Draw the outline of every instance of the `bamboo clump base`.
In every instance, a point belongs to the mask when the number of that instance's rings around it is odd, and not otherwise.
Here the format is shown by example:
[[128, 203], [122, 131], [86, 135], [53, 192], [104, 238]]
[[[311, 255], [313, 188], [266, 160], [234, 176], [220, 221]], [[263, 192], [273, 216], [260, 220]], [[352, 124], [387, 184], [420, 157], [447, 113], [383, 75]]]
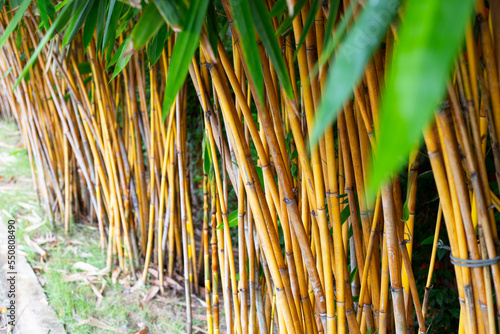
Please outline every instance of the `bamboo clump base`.
[[[295, 50], [310, 8], [308, 2], [293, 21], [291, 32], [278, 38], [293, 86], [294, 100], [283, 94], [276, 72], [263, 46], [259, 45], [265, 100], [260, 100], [246, 64], [227, 0], [221, 2], [229, 24], [231, 42], [225, 44], [220, 40], [215, 51], [202, 41], [189, 69], [189, 75], [170, 110], [162, 112], [164, 89], [176, 34], [169, 36], [159, 61], [151, 67], [144, 51], [134, 52], [122, 72], [113, 78], [104, 55], [96, 51], [96, 35], [87, 50], [82, 49], [82, 33], [78, 33], [69, 50], [62, 46], [62, 36], [56, 34], [39, 55], [26, 80], [13, 90], [14, 83], [44, 34], [32, 5], [17, 31], [0, 51], [0, 115], [16, 119], [27, 148], [37, 193], [53, 227], [66, 233], [75, 228], [71, 218], [85, 217], [98, 226], [100, 244], [109, 269], [117, 266], [137, 279], [148, 282], [150, 267], [158, 268], [161, 291], [165, 289], [165, 276], [183, 273], [188, 329], [192, 326], [191, 295], [204, 293], [208, 333], [425, 333], [429, 322], [428, 306], [440, 227], [445, 226], [451, 248], [460, 312], [459, 333], [496, 333], [500, 323], [500, 264], [477, 265], [499, 255], [495, 210], [499, 209], [500, 202], [489, 183], [500, 185], [500, 153], [498, 144], [500, 132], [499, 46], [495, 47], [487, 17], [477, 21], [478, 33], [469, 25], [465, 47], [457, 59], [448, 84], [446, 100], [435, 114], [435, 122], [424, 131], [424, 149], [415, 148], [408, 158], [406, 189], [396, 174], [382, 186], [374, 200], [367, 195], [368, 174], [378, 130], [380, 93], [395, 40], [395, 29], [389, 29], [384, 46], [370, 60], [352, 100], [348, 101], [317, 147], [310, 147], [308, 137], [323, 92], [328, 64], [320, 68], [318, 76], [311, 75], [322, 52], [326, 21], [331, 7], [322, 5], [301, 49]], [[420, 160], [429, 159], [440, 203], [424, 292], [418, 290], [411, 262], [417, 205], [417, 183]], [[203, 128], [203, 145], [190, 152], [188, 128], [194, 116]], [[7, 27], [12, 16], [5, 8], [0, 13], [0, 32]], [[204, 160], [191, 169], [194, 154]], [[485, 158], [494, 160], [494, 168], [486, 169]], [[473, 260], [471, 267], [463, 265], [458, 259]], [[195, 195], [194, 188], [202, 189], [202, 196]], [[346, 13], [341, 1], [338, 13]], [[500, 23], [494, 16], [492, 26]]]

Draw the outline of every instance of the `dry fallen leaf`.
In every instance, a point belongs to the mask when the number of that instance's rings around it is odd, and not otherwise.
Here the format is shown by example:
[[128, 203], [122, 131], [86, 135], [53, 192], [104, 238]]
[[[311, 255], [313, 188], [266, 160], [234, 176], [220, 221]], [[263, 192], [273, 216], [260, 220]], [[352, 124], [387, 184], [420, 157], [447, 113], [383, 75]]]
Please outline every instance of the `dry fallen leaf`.
[[66, 276], [61, 279], [62, 282], [71, 282], [78, 281], [80, 280], [85, 281], [86, 277], [82, 274], [78, 273], [76, 274], [74, 274]]
[[158, 286], [154, 285], [150, 287], [150, 288], [144, 297], [142, 301], [143, 303], [147, 303], [153, 299], [159, 291], [160, 289]]
[[113, 284], [116, 284], [119, 276], [121, 272], [121, 269], [119, 267], [115, 267], [113, 270], [111, 277], [112, 279]]
[[150, 274], [156, 278], [158, 278], [158, 270], [154, 268], [149, 268], [148, 271]]
[[41, 248], [38, 244], [30, 239], [28, 235], [24, 235], [24, 239], [27, 245], [33, 249], [39, 254], [43, 257], [42, 258], [46, 256], [46, 251]]
[[137, 291], [143, 287], [144, 287], [144, 281], [143, 283], [142, 279], [139, 279], [136, 283], [131, 289], [131, 292], [133, 292]]
[[90, 282], [88, 278], [86, 278], [86, 280], [90, 285], [95, 295], [97, 296], [98, 300], [103, 298], [102, 294], [101, 293], [97, 287], [91, 282]]
[[101, 321], [92, 317], [87, 318], [89, 319], [82, 320], [78, 322], [76, 326], [79, 327], [79, 326], [88, 325], [100, 328], [109, 331], [117, 332], [122, 333], [126, 333], [124, 330], [118, 329], [108, 325]]
[[76, 270], [77, 269], [88, 272], [98, 272], [99, 270], [99, 269], [87, 263], [79, 261], [80, 262], [76, 262], [73, 266]]
[[136, 334], [148, 334], [149, 332], [149, 330], [147, 326], [143, 328], [137, 332], [133, 333]]
[[35, 230], [46, 224], [45, 222], [42, 222], [40, 223], [26, 227], [24, 230], [26, 232], [30, 232]]
[[[42, 245], [56, 241], [57, 241], [57, 238], [51, 233], [38, 237], [33, 239], [37, 244]], [[25, 230], [26, 232], [26, 229]]]

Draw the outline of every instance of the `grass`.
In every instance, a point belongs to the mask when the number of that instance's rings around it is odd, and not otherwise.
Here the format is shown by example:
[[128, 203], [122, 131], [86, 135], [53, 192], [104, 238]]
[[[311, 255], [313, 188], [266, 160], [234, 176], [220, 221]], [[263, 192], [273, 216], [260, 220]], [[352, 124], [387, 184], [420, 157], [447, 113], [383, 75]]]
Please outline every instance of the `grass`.
[[[69, 333], [107, 333], [111, 332], [134, 333], [147, 326], [150, 333], [185, 333], [185, 312], [182, 298], [171, 291], [146, 303], [142, 300], [150, 288], [149, 283], [137, 289], [132, 289], [134, 282], [128, 280], [128, 276], [123, 275], [114, 284], [110, 273], [100, 277], [92, 275], [97, 281], [94, 285], [98, 290], [105, 284], [100, 303], [89, 282], [84, 279], [83, 272], [75, 267], [75, 263], [82, 262], [101, 269], [107, 265], [98, 243], [99, 239], [97, 228], [92, 225], [71, 221], [71, 231], [66, 237], [57, 221], [55, 232], [51, 229], [37, 200], [32, 181], [32, 177], [27, 150], [23, 148], [20, 135], [14, 122], [10, 121], [0, 120], [0, 211], [3, 218], [15, 217], [17, 225], [18, 250], [26, 253], [29, 262], [37, 274], [40, 282], [46, 293], [48, 301]], [[204, 326], [204, 310], [200, 303], [194, 300], [194, 325], [201, 333]], [[24, 241], [28, 237], [39, 244], [48, 253], [44, 258]], [[102, 323], [96, 323], [103, 328], [83, 322], [90, 318], [94, 318]], [[79, 274], [83, 278], [72, 282], [64, 281]]]

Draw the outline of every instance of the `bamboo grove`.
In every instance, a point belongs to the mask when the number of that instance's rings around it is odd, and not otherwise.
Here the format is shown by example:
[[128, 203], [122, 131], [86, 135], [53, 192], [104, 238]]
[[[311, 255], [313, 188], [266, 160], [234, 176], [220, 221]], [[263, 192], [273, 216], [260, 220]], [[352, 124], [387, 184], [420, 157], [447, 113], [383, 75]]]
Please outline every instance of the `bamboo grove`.
[[[500, 67], [500, 5], [477, 0], [462, 45], [447, 79], [446, 94], [423, 132], [422, 147], [415, 146], [406, 159], [407, 170], [392, 175], [372, 197], [369, 190], [370, 167], [377, 143], [380, 120], [380, 98], [398, 39], [398, 25], [404, 12], [402, 6], [374, 54], [369, 58], [361, 78], [333, 124], [327, 128], [317, 145], [311, 145], [310, 136], [323, 95], [331, 62], [318, 63], [331, 40], [347, 32], [363, 11], [366, 1], [297, 1], [260, 1], [269, 13], [285, 69], [290, 79], [292, 96], [286, 93], [273, 54], [265, 44], [267, 36], [258, 36], [257, 56], [263, 77], [262, 98], [241, 42], [249, 32], [235, 25], [233, 1], [210, 2], [207, 15], [214, 15], [228, 30], [213, 41], [213, 27], [205, 23], [186, 78], [168, 109], [164, 111], [166, 78], [179, 69], [170, 67], [172, 53], [179, 39], [179, 27], [164, 23], [146, 47], [134, 52], [125, 43], [136, 23], [147, 11], [134, 8], [141, 2], [118, 3], [118, 14], [96, 18], [115, 22], [112, 39], [89, 18], [66, 47], [63, 27], [59, 24], [18, 86], [16, 81], [62, 10], [45, 22], [39, 1], [29, 4], [18, 26], [0, 50], [0, 115], [16, 119], [27, 147], [37, 194], [54, 228], [68, 232], [76, 227], [72, 221], [84, 218], [98, 225], [100, 244], [109, 269], [118, 267], [140, 281], [152, 282], [151, 267], [158, 270], [158, 283], [163, 293], [169, 279], [182, 272], [185, 296], [187, 330], [191, 333], [193, 296], [198, 295], [206, 304], [207, 333], [425, 333], [429, 322], [428, 305], [440, 228], [446, 228], [456, 280], [460, 316], [459, 333], [496, 333], [500, 324], [500, 274], [498, 236], [495, 213], [500, 207], [500, 201], [490, 185], [500, 185]], [[428, 271], [426, 291], [418, 291], [412, 267], [413, 233], [419, 226], [415, 224], [419, 160], [429, 159], [440, 202], [432, 252], [427, 258]], [[188, 114], [196, 113], [203, 122], [203, 141], [196, 150], [203, 160], [198, 175], [191, 175], [188, 139]], [[0, 11], [0, 31], [4, 33], [16, 12], [13, 3]], [[202, 220], [194, 214], [194, 188], [202, 188]], [[400, 174], [407, 176], [407, 186], [401, 185]], [[487, 168], [485, 158], [493, 159], [495, 165]], [[299, 10], [291, 15], [286, 5]]]

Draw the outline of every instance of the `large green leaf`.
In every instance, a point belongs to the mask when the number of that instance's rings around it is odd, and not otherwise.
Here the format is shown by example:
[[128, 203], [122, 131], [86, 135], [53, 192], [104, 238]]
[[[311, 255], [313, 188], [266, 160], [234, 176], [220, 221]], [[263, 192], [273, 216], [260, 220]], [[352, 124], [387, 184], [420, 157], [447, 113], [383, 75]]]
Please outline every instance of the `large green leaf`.
[[164, 23], [162, 17], [159, 12], [157, 8], [154, 4], [150, 3], [144, 10], [141, 17], [135, 26], [132, 31], [132, 40], [134, 49], [137, 50], [141, 49], [159, 30]]
[[274, 5], [271, 9], [270, 14], [271, 17], [276, 17], [274, 16], [282, 15], [285, 11], [287, 6], [286, 1], [287, 0], [277, 0]]
[[130, 44], [131, 35], [129, 35], [122, 43], [115, 53], [113, 57], [110, 61], [108, 67], [116, 63], [116, 65], [114, 69], [112, 77], [110, 81], [114, 79], [125, 67], [128, 63], [132, 55], [132, 51], [131, 53], [128, 49], [129, 42]]
[[45, 27], [49, 27], [50, 26], [50, 22], [54, 20], [55, 14], [55, 8], [51, 0], [37, 0], [37, 4], [42, 22]]
[[[287, 15], [281, 23], [275, 33], [277, 36], [282, 35], [282, 34], [290, 29], [292, 25], [292, 23], [295, 18], [301, 11], [305, 4], [306, 4], [307, 0], [298, 0], [294, 7], [293, 16], [289, 16]], [[273, 11], [271, 11], [273, 15], [274, 13], [274, 6], [272, 10]], [[286, 0], [285, 2], [285, 7], [286, 5]]]
[[[281, 84], [288, 97], [293, 100], [293, 91], [286, 65], [271, 22], [271, 18], [263, 1], [260, 0], [249, 1], [252, 14], [253, 21], [256, 29], [271, 61], [272, 62], [277, 73]], [[253, 52], [258, 54], [258, 48]]]
[[59, 14], [44, 36], [39, 42], [36, 48], [33, 52], [25, 67], [23, 69], [20, 76], [17, 79], [14, 85], [13, 90], [17, 87], [23, 78], [28, 74], [29, 70], [33, 65], [37, 59], [38, 56], [47, 42], [52, 38], [52, 35], [65, 17], [65, 14], [68, 13], [71, 6], [64, 6]]
[[215, 57], [217, 57], [219, 36], [218, 32], [217, 15], [215, 8], [215, 0], [211, 0], [207, 10], [206, 21], [206, 28], [209, 41], [212, 49], [214, 53]]
[[168, 30], [167, 24], [163, 22], [163, 26], [159, 30], [157, 34], [151, 40], [148, 45], [147, 50], [147, 56], [151, 66], [152, 66], [158, 61], [161, 56], [164, 46], [165, 42], [168, 38], [173, 32], [173, 30]]
[[397, 168], [406, 162], [409, 151], [418, 141], [422, 134], [422, 130], [431, 119], [445, 91], [446, 81], [450, 74], [450, 70], [464, 37], [466, 25], [471, 13], [474, 1], [468, 0], [457, 2], [453, 0], [421, 0], [410, 1], [406, 10], [399, 36], [399, 42], [396, 47], [381, 105], [380, 131], [377, 150], [370, 181], [370, 190], [374, 189]]
[[110, 61], [107, 64], [106, 69], [108, 69], [115, 64], [121, 59], [122, 55], [124, 55], [126, 51], [126, 47], [127, 47], [131, 37], [131, 35], [129, 35], [120, 45], [117, 49]]
[[85, 2], [79, 15], [76, 19], [69, 33], [65, 34], [65, 36], [63, 41], [63, 45], [67, 45], [72, 42], [77, 33], [80, 29], [85, 21], [87, 17], [87, 16], [92, 8], [95, 0], [89, 0]]
[[323, 133], [335, 120], [338, 112], [342, 109], [343, 103], [353, 95], [353, 87], [357, 85], [364, 71], [365, 66], [378, 46], [397, 11], [399, 1], [385, 1], [371, 0], [366, 5], [358, 20], [341, 45], [339, 50], [335, 57], [331, 68], [330, 68], [322, 101], [313, 126], [311, 137], [312, 144], [316, 144]]
[[5, 29], [3, 33], [0, 37], [0, 50], [15, 29], [22, 18], [29, 5], [31, 1], [29, 0], [24, 0], [21, 4], [17, 10], [16, 14], [14, 16], [11, 20], [9, 24]]
[[100, 7], [99, 1], [95, 2], [94, 0], [94, 3], [87, 16], [84, 27], [83, 32], [83, 38], [82, 36], [84, 50], [86, 50], [92, 39], [96, 26], [98, 18], [99, 10], [99, 5]]
[[263, 102], [263, 75], [258, 52], [258, 46], [251, 15], [249, 3], [247, 1], [235, 0], [229, 0], [235, 26], [239, 33], [239, 40], [247, 66], [249, 72], [258, 95], [259, 100]]
[[107, 1], [103, 1], [101, 0], [97, 2], [99, 3], [98, 11], [97, 28], [96, 26], [97, 43], [96, 48], [98, 51], [101, 47], [102, 41], [103, 41], [105, 25], [106, 21], [106, 11]]
[[60, 11], [63, 8], [72, 0], [65, 0], [61, 2], [57, 4], [56, 4], [55, 8], [56, 12]]
[[114, 43], [115, 35], [118, 22], [124, 3], [120, 2], [117, 3], [116, 0], [111, 0], [110, 5], [108, 11], [108, 16], [106, 22], [102, 47], [103, 54], [105, 49], [109, 43]]
[[188, 12], [187, 7], [183, 0], [154, 0], [154, 3], [165, 21], [169, 24], [174, 31], [180, 31], [183, 23]]
[[165, 118], [170, 108], [174, 101], [175, 97], [181, 88], [187, 75], [189, 67], [191, 63], [196, 50], [199, 44], [199, 38], [207, 10], [209, 0], [200, 0], [192, 2], [183, 25], [182, 30], [177, 36], [176, 42], [172, 54], [166, 81], [166, 83], [163, 106], [163, 117]]

